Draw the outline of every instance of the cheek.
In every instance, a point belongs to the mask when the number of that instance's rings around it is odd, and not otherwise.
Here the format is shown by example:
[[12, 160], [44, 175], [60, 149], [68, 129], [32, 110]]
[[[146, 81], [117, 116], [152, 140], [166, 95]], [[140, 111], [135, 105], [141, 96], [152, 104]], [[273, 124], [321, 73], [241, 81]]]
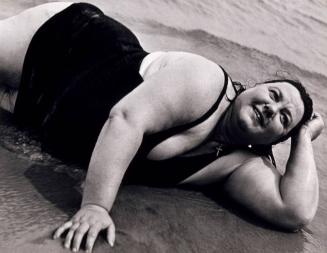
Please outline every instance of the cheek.
[[239, 111], [238, 118], [238, 122], [237, 122], [244, 130], [245, 128], [250, 132], [261, 132], [262, 130], [262, 128], [259, 122], [258, 121], [252, 106], [250, 105], [245, 105], [247, 106], [243, 106]]
[[271, 122], [270, 125], [265, 128], [253, 128], [248, 130], [250, 131], [247, 131], [248, 137], [248, 138], [252, 144], [269, 144], [274, 142], [279, 139], [284, 135], [284, 131], [283, 128], [278, 125], [278, 122]]
[[273, 142], [281, 138], [284, 134], [284, 129], [281, 125], [280, 123], [276, 122], [271, 122], [271, 123], [265, 130], [265, 134], [270, 141], [271, 142]]
[[244, 106], [236, 108], [235, 109], [237, 110], [233, 111], [233, 122], [235, 126], [241, 128], [239, 129], [245, 130], [249, 127], [250, 123], [250, 121], [248, 109]]

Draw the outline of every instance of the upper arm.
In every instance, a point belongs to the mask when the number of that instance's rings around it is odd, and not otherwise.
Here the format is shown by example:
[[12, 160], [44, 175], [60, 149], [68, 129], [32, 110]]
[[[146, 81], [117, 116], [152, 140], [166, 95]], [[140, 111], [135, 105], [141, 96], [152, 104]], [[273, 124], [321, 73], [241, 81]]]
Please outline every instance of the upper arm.
[[235, 170], [248, 161], [253, 158], [253, 154], [247, 151], [243, 150], [236, 150], [231, 153], [225, 156], [218, 158], [203, 168], [181, 182], [180, 184], [186, 184], [196, 186], [205, 186], [214, 184], [222, 182], [230, 176]]
[[276, 225], [287, 228], [291, 227], [293, 220], [292, 213], [288, 210], [283, 201], [280, 191], [280, 184], [281, 176], [277, 171], [270, 163], [267, 158], [261, 157], [257, 157], [250, 160], [236, 169], [228, 179], [224, 187], [230, 197], [249, 210], [260, 217]]
[[224, 80], [224, 76], [219, 66], [204, 58], [196, 55], [191, 55], [180, 59], [173, 63], [161, 69], [152, 75], [115, 105], [110, 115], [121, 114], [136, 125], [138, 125], [143, 129], [145, 133], [154, 133], [171, 127], [190, 122], [198, 118], [208, 110], [216, 100], [223, 86]]

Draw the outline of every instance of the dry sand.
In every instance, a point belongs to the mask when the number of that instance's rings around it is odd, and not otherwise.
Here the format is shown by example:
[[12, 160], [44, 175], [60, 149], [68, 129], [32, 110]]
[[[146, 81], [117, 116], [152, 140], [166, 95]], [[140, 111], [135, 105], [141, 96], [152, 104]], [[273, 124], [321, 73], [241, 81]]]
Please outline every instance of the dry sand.
[[[314, 221], [306, 228], [296, 233], [286, 233], [277, 230], [251, 216], [225, 199], [221, 191], [215, 192], [215, 198], [199, 192], [176, 189], [164, 189], [133, 185], [123, 186], [115, 203], [112, 215], [116, 223], [117, 231], [116, 246], [112, 249], [101, 239], [97, 241], [94, 252], [259, 252], [311, 252], [318, 253], [327, 252], [327, 174], [324, 162], [326, 158], [326, 131], [314, 144], [320, 182], [320, 205]], [[52, 231], [78, 208], [81, 197], [79, 191], [80, 175], [78, 171], [59, 163], [40, 151], [38, 145], [28, 139], [25, 134], [18, 131], [12, 123], [10, 115], [0, 111], [0, 220], [0, 252], [65, 252], [60, 241], [54, 241], [50, 238]], [[276, 57], [269, 56], [257, 51], [248, 49], [223, 39], [211, 39], [208, 34], [198, 31], [183, 33], [161, 25], [150, 26], [140, 23], [136, 24], [128, 20], [121, 20], [134, 30], [147, 50], [182, 50], [198, 53], [207, 57], [222, 65], [235, 80], [245, 81], [249, 80], [260, 81], [275, 77], [275, 72], [282, 69], [294, 74], [306, 84], [314, 99], [316, 109], [326, 118], [326, 104], [324, 95], [327, 79], [321, 75], [305, 71]], [[8, 16], [23, 9], [46, 1], [13, 1], [5, 0], [1, 5], [0, 17]], [[283, 165], [287, 157], [288, 143], [275, 150], [279, 165]], [[200, 34], [203, 40], [197, 39]]]

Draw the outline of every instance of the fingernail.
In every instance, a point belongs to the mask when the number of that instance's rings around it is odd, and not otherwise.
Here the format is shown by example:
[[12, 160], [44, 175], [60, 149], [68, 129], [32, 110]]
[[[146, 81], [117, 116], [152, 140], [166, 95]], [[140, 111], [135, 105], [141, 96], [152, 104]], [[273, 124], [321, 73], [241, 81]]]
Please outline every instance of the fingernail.
[[65, 244], [65, 248], [69, 248], [69, 245], [67, 244]]
[[76, 252], [78, 250], [75, 248], [73, 248], [73, 252]]

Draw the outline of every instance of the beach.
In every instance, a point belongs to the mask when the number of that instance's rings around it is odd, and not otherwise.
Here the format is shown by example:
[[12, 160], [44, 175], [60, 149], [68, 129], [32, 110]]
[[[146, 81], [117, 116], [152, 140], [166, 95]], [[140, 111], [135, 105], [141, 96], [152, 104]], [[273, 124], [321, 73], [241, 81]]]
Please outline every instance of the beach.
[[[181, 50], [200, 54], [223, 66], [233, 79], [249, 85], [286, 75], [301, 80], [305, 85], [314, 100], [314, 107], [326, 121], [327, 112], [326, 101], [327, 78], [326, 73], [327, 51], [323, 46], [327, 41], [323, 29], [327, 29], [326, 20], [322, 13], [327, 10], [327, 5], [320, 1], [301, 1], [299, 5], [288, 6], [276, 1], [253, 1], [251, 6], [242, 6], [239, 1], [221, 1], [220, 6], [210, 5], [210, 1], [116, 1], [94, 0], [89, 2], [98, 5], [104, 12], [122, 22], [133, 30], [147, 51], [176, 51]], [[327, 173], [326, 169], [327, 145], [327, 135], [325, 130], [314, 143], [315, 158], [319, 177], [320, 196], [318, 212], [311, 224], [296, 233], [287, 233], [276, 229], [250, 215], [231, 202], [218, 189], [214, 196], [201, 192], [173, 188], [169, 189], [150, 187], [142, 185], [127, 185], [123, 186], [114, 205], [112, 214], [117, 230], [116, 246], [111, 249], [102, 237], [97, 241], [94, 252], [265, 252], [293, 252], [320, 253], [327, 252]], [[0, 111], [0, 220], [0, 252], [67, 252], [60, 241], [51, 239], [51, 235], [55, 228], [69, 217], [78, 209], [81, 198], [81, 182], [83, 175], [80, 170], [58, 161], [42, 151], [38, 142], [16, 128], [11, 117], [7, 112]], [[21, 1], [1, 0], [0, 18], [8, 17], [30, 7], [51, 1], [37, 0]], [[286, 142], [274, 149], [279, 171], [283, 171], [288, 155], [290, 144]], [[242, 26], [241, 20], [253, 25], [252, 30]], [[220, 8], [218, 12], [217, 16], [213, 15], [215, 8]], [[215, 25], [219, 18], [223, 24]], [[270, 21], [269, 30], [265, 28]]]

